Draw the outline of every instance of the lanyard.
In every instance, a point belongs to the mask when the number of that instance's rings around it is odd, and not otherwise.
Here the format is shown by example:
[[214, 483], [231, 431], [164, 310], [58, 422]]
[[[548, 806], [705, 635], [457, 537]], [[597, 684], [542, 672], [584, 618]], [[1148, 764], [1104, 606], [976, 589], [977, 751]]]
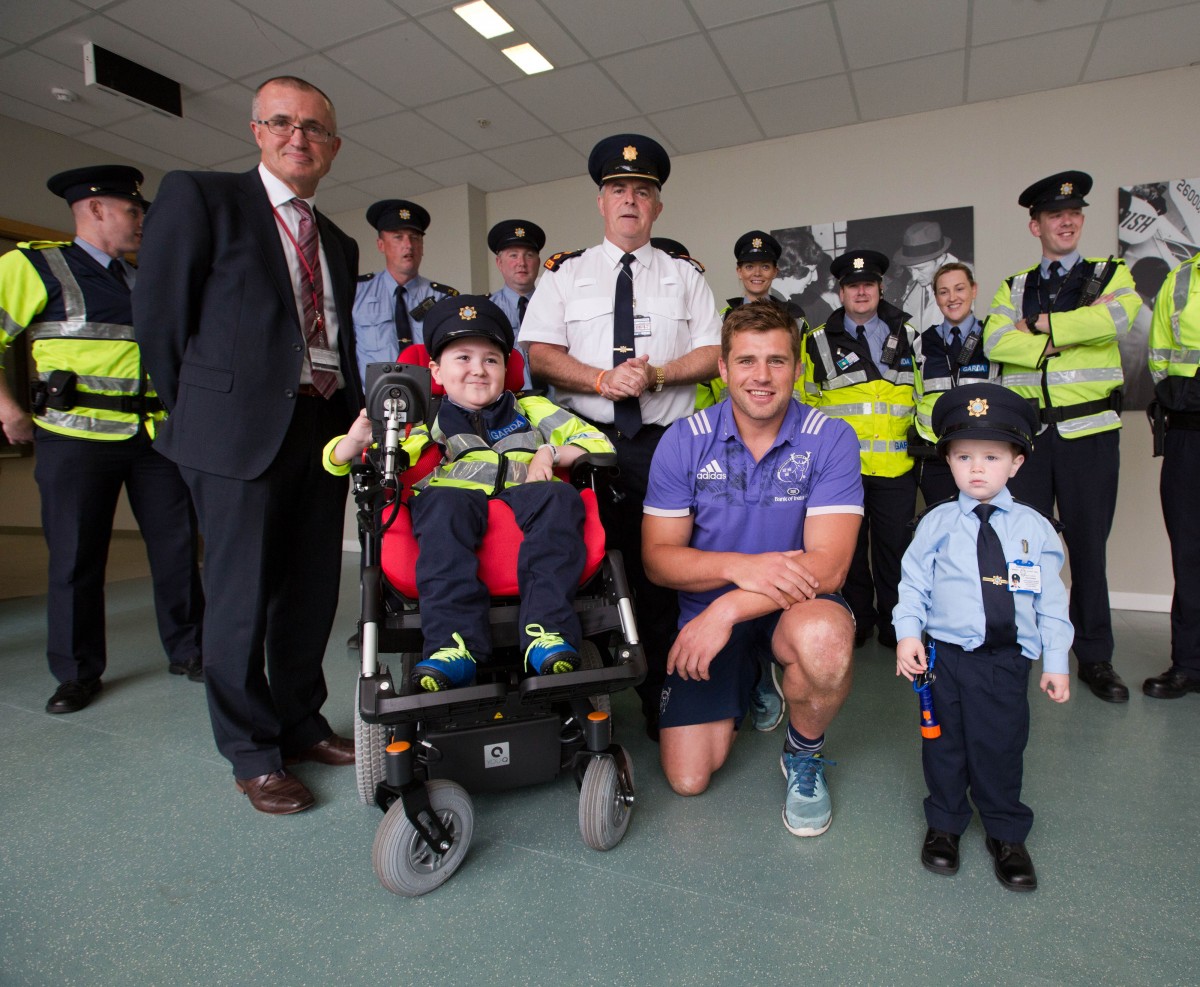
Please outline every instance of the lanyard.
[[279, 212], [276, 206], [272, 205], [272, 210], [277, 221], [294, 247], [310, 289], [315, 320], [315, 326], [318, 330], [322, 330], [324, 326], [323, 302], [318, 293], [315, 271], [309, 264], [296, 238]]

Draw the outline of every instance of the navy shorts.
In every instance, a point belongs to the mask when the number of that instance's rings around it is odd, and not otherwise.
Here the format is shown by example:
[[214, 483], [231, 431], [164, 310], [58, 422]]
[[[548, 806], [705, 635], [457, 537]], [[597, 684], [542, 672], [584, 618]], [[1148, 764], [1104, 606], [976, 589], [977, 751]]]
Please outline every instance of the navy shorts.
[[[665, 679], [660, 699], [659, 726], [665, 728], [715, 722], [732, 718], [737, 729], [748, 711], [751, 696], [761, 673], [761, 659], [775, 660], [771, 647], [772, 636], [784, 611], [778, 611], [734, 625], [729, 641], [709, 665], [709, 680], [683, 679], [674, 671]], [[821, 594], [815, 598], [836, 602], [850, 612], [849, 606], [840, 594]]]

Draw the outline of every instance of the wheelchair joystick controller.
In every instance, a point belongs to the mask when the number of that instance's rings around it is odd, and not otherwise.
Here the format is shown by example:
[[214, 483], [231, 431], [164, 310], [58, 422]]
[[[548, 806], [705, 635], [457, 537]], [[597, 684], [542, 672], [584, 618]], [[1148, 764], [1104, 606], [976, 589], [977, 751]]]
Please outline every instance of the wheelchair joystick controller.
[[396, 464], [399, 445], [400, 427], [406, 408], [406, 403], [396, 388], [396, 396], [385, 399], [384, 404], [385, 417], [384, 460], [383, 473], [385, 478], [392, 479], [396, 476]]

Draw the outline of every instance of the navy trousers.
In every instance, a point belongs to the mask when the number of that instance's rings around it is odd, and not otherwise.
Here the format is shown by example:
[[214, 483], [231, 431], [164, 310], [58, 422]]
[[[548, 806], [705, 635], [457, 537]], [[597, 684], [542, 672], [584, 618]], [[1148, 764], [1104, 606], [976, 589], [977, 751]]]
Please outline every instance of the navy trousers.
[[[412, 524], [419, 548], [415, 572], [420, 599], [425, 658], [442, 647], [453, 647], [452, 634], [458, 633], [477, 662], [485, 663], [492, 653], [489, 591], [478, 577], [476, 553], [485, 533], [487, 520], [487, 498], [483, 491], [439, 486], [425, 489], [411, 500]], [[524, 536], [518, 555], [519, 619], [523, 653], [531, 640], [523, 631], [528, 623], [539, 623], [546, 631], [557, 633], [578, 650], [581, 640], [581, 627], [572, 605], [587, 556], [583, 537], [584, 509], [577, 489], [564, 482], [530, 482], [507, 488], [496, 496], [510, 507]]]
[[1196, 493], [1200, 486], [1200, 431], [1173, 429], [1166, 433], [1160, 488], [1162, 508], [1170, 543], [1175, 587], [1171, 610], [1171, 666], [1184, 670], [1192, 680], [1200, 680], [1200, 513], [1196, 508]]
[[923, 802], [928, 826], [961, 836], [969, 824], [973, 812], [966, 796], [969, 790], [987, 834], [1000, 841], [1024, 843], [1032, 825], [1033, 811], [1020, 801], [1023, 772], [1023, 753], [1028, 740], [1030, 717], [1027, 690], [1031, 662], [1015, 647], [967, 652], [957, 646], [938, 641], [932, 689], [934, 712], [942, 728], [940, 737], [922, 741], [922, 762], [929, 795]]
[[917, 475], [915, 469], [897, 477], [863, 476], [865, 516], [859, 530], [857, 543], [842, 594], [854, 614], [857, 627], [861, 630], [878, 624], [880, 631], [892, 632], [892, 612], [897, 603], [902, 557], [911, 539], [909, 527], [915, 513], [917, 489]]

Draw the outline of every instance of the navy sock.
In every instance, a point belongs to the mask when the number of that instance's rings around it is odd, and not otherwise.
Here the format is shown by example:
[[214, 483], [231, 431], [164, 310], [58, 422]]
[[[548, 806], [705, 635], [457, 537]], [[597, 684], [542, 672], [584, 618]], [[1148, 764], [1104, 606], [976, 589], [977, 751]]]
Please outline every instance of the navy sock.
[[789, 722], [784, 748], [785, 753], [790, 754], [803, 753], [814, 755], [820, 752], [823, 748], [824, 734], [814, 740], [802, 736]]

